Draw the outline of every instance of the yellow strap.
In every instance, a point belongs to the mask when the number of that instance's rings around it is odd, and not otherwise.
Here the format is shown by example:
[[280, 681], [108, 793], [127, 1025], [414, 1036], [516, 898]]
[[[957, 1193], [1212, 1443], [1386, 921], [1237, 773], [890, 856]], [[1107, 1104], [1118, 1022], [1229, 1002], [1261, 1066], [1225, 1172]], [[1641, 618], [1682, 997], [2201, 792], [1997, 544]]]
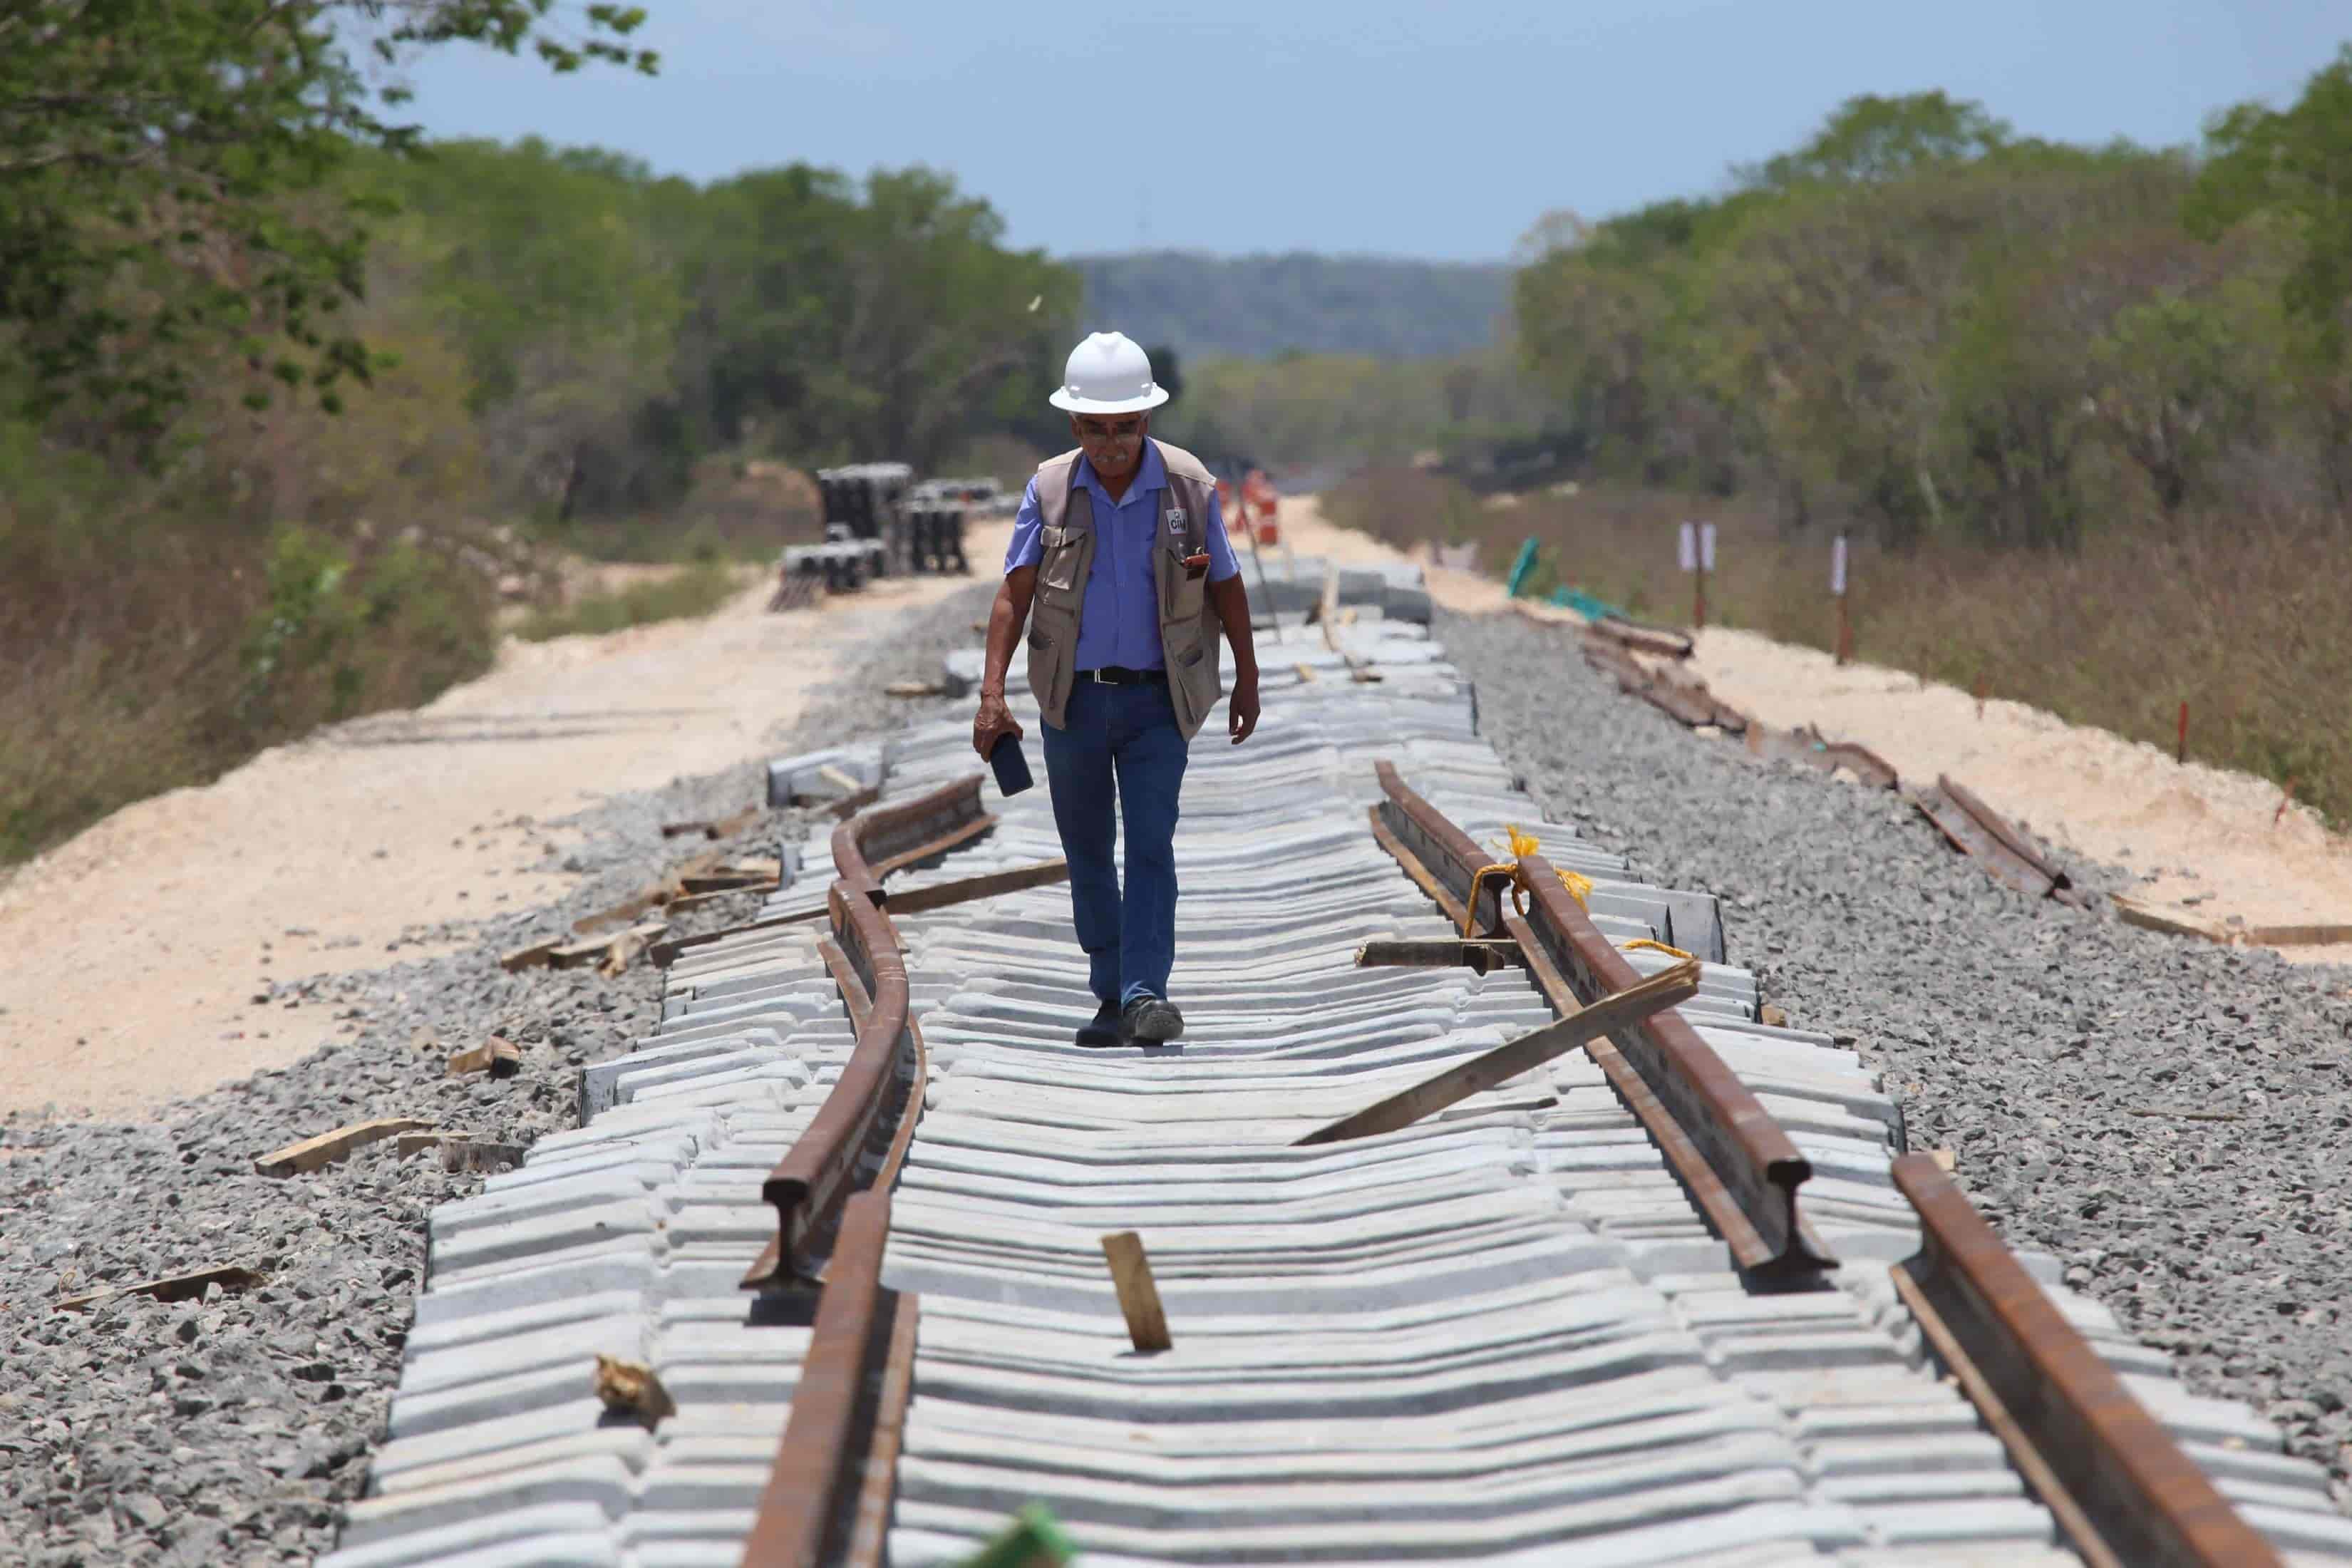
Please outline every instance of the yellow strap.
[[[1540, 851], [1540, 841], [1534, 836], [1525, 832], [1514, 824], [1505, 824], [1508, 847], [1515, 859], [1507, 865], [1521, 893], [1514, 900], [1518, 912], [1525, 913], [1524, 891], [1526, 884], [1517, 873], [1517, 859]], [[1592, 887], [1591, 879], [1563, 868], [1554, 868], [1555, 873], [1565, 889], [1580, 907], [1589, 910], [1589, 895]], [[1501, 862], [1486, 870], [1503, 869]], [[1477, 884], [1474, 879], [1474, 901]], [[1469, 935], [1466, 923], [1464, 935]]]
[[1630, 940], [1617, 944], [1621, 951], [1645, 949], [1660, 952], [1682, 960], [1690, 960], [1693, 954], [1653, 939], [1641, 938]]
[[1518, 882], [1518, 870], [1516, 862], [1498, 862], [1481, 868], [1475, 873], [1467, 897], [1462, 935], [1465, 940], [1473, 936], [1477, 903], [1486, 879], [1491, 876], [1499, 876], [1510, 880], [1515, 912], [1525, 913], [1527, 908], [1524, 889]]

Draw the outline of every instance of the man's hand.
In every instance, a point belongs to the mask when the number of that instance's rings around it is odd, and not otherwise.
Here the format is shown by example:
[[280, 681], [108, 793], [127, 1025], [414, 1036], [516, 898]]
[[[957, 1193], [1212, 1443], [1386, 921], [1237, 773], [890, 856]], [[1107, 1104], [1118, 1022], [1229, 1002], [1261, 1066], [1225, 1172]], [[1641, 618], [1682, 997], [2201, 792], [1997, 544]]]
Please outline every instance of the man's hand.
[[1023, 736], [1024, 731], [1012, 715], [1001, 692], [992, 692], [984, 689], [982, 693], [973, 730], [973, 743], [976, 752], [985, 762], [998, 740], [1008, 735], [1016, 740]]
[[1255, 731], [1260, 714], [1258, 681], [1255, 671], [1237, 675], [1228, 700], [1230, 743], [1239, 745]]

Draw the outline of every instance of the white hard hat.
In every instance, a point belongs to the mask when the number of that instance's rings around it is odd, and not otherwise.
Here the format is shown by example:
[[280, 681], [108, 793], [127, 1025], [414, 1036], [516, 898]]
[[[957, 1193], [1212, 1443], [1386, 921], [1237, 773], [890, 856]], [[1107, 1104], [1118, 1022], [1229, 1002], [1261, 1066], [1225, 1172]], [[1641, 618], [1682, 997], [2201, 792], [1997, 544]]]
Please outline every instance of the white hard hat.
[[1146, 351], [1118, 331], [1094, 332], [1072, 351], [1066, 362], [1064, 384], [1048, 396], [1052, 406], [1073, 413], [1113, 415], [1145, 411], [1168, 402], [1170, 394], [1154, 384]]

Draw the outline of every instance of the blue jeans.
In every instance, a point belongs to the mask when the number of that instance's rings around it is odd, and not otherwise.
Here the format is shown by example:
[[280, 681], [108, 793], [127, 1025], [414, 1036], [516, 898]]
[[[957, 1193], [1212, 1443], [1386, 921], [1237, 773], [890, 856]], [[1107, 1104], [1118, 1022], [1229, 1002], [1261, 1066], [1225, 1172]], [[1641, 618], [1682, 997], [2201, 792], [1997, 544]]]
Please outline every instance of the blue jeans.
[[[1178, 894], [1172, 842], [1189, 748], [1176, 723], [1171, 696], [1163, 684], [1112, 687], [1087, 680], [1075, 683], [1065, 710], [1065, 728], [1044, 724], [1043, 746], [1056, 824], [1067, 861], [1076, 932], [1089, 959], [1091, 990], [1100, 1001], [1124, 1004], [1146, 994], [1164, 998], [1173, 959], [1175, 906]], [[1114, 780], [1127, 837], [1124, 896], [1115, 865]]]

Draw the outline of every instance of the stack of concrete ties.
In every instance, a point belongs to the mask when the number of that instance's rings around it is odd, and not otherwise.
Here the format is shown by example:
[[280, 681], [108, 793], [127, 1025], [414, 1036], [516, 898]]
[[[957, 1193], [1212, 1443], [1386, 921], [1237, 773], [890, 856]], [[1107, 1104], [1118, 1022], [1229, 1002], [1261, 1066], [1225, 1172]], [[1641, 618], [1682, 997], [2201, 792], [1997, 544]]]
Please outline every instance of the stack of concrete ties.
[[[931, 1096], [899, 1188], [887, 1279], [922, 1293], [923, 1316], [892, 1553], [901, 1565], [954, 1562], [1032, 1498], [1053, 1506], [1096, 1563], [1365, 1561], [1445, 1555], [1524, 1561], [1741, 1563], [1952, 1544], [2032, 1562], [2053, 1529], [1964, 1405], [1850, 1293], [1749, 1297], [1598, 1070], [1574, 1055], [1403, 1131], [1345, 1145], [1290, 1148], [1300, 1133], [1549, 1019], [1522, 973], [1353, 969], [1353, 948], [1371, 937], [1442, 934], [1442, 923], [1369, 835], [1374, 759], [1391, 757], [1473, 834], [1498, 836], [1511, 783], [1454, 705], [1401, 700], [1394, 684], [1295, 686], [1248, 748], [1203, 732], [1187, 781], [1176, 994], [1192, 1025], [1181, 1049], [1083, 1053], [1068, 1041], [1090, 1008], [1060, 889], [909, 921], [913, 972], [960, 986], [923, 1024], [934, 1059]], [[1128, 1227], [1141, 1232], [1166, 1301], [1175, 1349], [1147, 1357], [1129, 1350], [1097, 1238]], [[1688, 1018], [1753, 1023], [1753, 981], [1713, 964]], [[1539, 829], [1556, 863], [1638, 889], [1624, 866], [1551, 825]], [[1813, 1140], [1885, 1163], [1891, 1110]], [[1935, 1464], [1885, 1475], [1848, 1436], [1912, 1440]], [[1671, 931], [1671, 904], [1626, 892], [1621, 931]], [[1004, 831], [1049, 833], [1044, 812], [1013, 801]]]

